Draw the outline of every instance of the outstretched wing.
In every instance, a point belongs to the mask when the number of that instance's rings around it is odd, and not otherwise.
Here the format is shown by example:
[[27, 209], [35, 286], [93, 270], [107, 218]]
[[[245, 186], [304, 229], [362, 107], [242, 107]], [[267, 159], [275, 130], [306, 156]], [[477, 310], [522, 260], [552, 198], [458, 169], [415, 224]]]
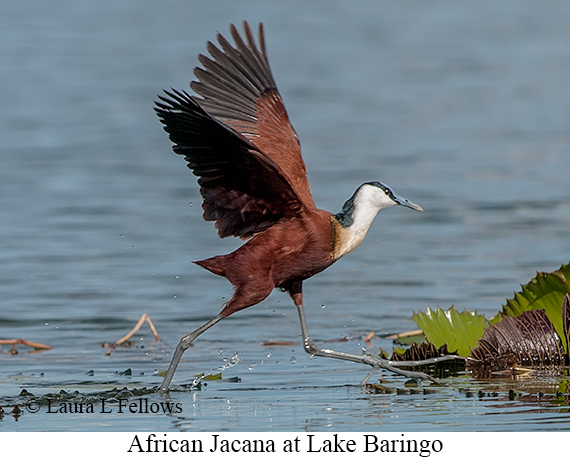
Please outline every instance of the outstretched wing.
[[174, 144], [173, 151], [184, 156], [194, 174], [199, 177], [198, 181], [203, 199], [204, 219], [216, 222], [220, 237], [233, 236], [247, 237], [264, 230], [283, 218], [297, 217], [303, 212], [303, 206], [299, 198], [277, 163], [249, 141], [208, 114], [185, 92], [173, 91], [159, 97], [162, 102], [156, 102], [155, 110], [171, 140]]
[[209, 41], [206, 47], [213, 59], [203, 55], [198, 55], [203, 68], [196, 67], [194, 72], [198, 80], [191, 83], [192, 89], [203, 98], [195, 97], [196, 101], [210, 114], [248, 139], [277, 163], [305, 206], [309, 208], [315, 208], [308, 181], [298, 138], [290, 122], [281, 97], [272, 76], [268, 61], [262, 23], [259, 24], [259, 50], [256, 44], [248, 23], [244, 21], [243, 25], [247, 44], [242, 38], [233, 23], [230, 28], [236, 47], [232, 46], [220, 33], [217, 37], [222, 51]]

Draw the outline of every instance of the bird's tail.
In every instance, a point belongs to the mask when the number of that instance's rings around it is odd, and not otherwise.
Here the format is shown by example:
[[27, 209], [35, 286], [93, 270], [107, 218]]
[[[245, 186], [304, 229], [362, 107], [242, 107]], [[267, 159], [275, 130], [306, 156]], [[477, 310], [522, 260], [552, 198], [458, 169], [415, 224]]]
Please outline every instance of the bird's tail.
[[226, 268], [227, 262], [226, 255], [217, 256], [203, 260], [192, 262], [205, 268], [214, 274], [226, 277]]

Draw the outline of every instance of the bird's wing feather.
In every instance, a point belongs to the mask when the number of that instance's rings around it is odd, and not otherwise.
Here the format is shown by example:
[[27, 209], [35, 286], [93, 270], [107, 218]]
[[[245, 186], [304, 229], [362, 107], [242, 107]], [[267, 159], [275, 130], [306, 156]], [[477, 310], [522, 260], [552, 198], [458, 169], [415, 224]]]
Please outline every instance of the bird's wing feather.
[[244, 21], [244, 31], [247, 42], [243, 40], [235, 26], [231, 25], [230, 30], [235, 42], [235, 48], [222, 35], [218, 34], [221, 50], [209, 41], [207, 49], [213, 58], [202, 55], [198, 56], [203, 68], [197, 67], [194, 72], [198, 80], [191, 83], [192, 89], [201, 96], [194, 98], [209, 114], [249, 139], [252, 143], [278, 163], [297, 194], [307, 208], [314, 208], [314, 202], [311, 194], [299, 141], [295, 131], [290, 122], [281, 97], [278, 91], [271, 72], [268, 61], [262, 24], [259, 25], [259, 49], [256, 43], [248, 23]]
[[174, 145], [173, 151], [184, 156], [190, 168], [197, 177], [203, 199], [204, 219], [215, 221], [220, 237], [232, 236], [247, 237], [264, 230], [283, 218], [297, 217], [302, 214], [303, 206], [299, 198], [277, 163], [244, 137], [215, 119], [202, 109], [187, 92], [171, 91], [160, 97], [161, 102], [157, 102], [155, 109], [165, 129]]

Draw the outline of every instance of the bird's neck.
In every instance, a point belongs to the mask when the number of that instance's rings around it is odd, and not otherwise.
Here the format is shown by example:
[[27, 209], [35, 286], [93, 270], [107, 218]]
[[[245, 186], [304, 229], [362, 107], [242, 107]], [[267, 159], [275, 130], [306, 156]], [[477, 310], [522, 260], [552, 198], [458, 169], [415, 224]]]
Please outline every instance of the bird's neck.
[[331, 242], [331, 255], [335, 261], [357, 248], [362, 242], [366, 236], [367, 232], [380, 208], [370, 202], [363, 200], [357, 200], [358, 196], [354, 196], [345, 203], [341, 212], [331, 216], [332, 239]]

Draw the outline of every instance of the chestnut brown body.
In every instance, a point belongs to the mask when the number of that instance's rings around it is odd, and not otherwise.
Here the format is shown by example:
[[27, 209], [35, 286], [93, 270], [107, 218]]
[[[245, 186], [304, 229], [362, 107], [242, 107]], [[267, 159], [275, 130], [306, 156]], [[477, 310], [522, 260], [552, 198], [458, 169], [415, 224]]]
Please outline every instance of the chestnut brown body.
[[264, 299], [276, 288], [290, 291], [293, 284], [309, 278], [325, 269], [333, 263], [331, 252], [331, 213], [318, 209], [309, 217], [284, 220], [256, 235], [234, 252], [195, 262], [215, 274], [226, 277], [235, 287], [235, 293], [225, 306], [221, 313], [225, 317], [237, 311], [256, 304]]

